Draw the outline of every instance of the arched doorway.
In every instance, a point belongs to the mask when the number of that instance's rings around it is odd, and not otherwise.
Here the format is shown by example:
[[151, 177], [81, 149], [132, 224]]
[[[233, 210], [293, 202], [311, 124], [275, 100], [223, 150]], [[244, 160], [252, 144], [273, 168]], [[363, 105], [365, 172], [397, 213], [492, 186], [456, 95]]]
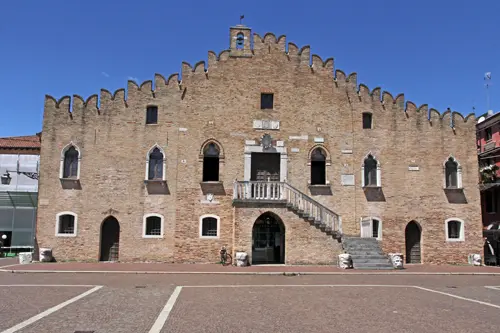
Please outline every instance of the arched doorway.
[[421, 228], [417, 222], [412, 221], [407, 224], [405, 231], [405, 236], [406, 252], [405, 259], [406, 263], [411, 264], [421, 264]]
[[273, 213], [267, 212], [258, 217], [253, 226], [252, 233], [252, 264], [280, 264], [284, 263], [285, 253], [285, 228], [283, 223], [279, 217]]
[[120, 227], [119, 223], [116, 218], [111, 216], [105, 219], [101, 225], [100, 246], [100, 261], [118, 261], [119, 257], [119, 245]]

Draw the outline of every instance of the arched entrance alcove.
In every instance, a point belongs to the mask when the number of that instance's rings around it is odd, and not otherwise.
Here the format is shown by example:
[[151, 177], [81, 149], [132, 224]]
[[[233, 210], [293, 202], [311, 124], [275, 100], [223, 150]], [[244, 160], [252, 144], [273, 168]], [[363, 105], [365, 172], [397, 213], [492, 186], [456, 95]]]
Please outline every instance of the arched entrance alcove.
[[414, 264], [421, 264], [421, 236], [422, 230], [420, 225], [415, 221], [410, 221], [407, 225], [405, 229], [405, 241], [406, 249], [405, 262], [409, 264], [409, 263]]
[[120, 226], [118, 221], [115, 217], [111, 216], [103, 221], [101, 226], [100, 243], [100, 248], [99, 261], [118, 261], [119, 257], [119, 246]]
[[252, 264], [280, 264], [284, 263], [285, 253], [285, 227], [281, 219], [275, 213], [267, 212], [258, 217], [255, 222], [252, 229]]

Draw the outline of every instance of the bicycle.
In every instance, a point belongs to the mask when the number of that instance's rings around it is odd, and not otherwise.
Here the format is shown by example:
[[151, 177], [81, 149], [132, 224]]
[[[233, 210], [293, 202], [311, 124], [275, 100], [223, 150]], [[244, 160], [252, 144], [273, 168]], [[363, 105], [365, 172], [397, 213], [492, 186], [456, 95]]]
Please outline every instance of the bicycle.
[[220, 251], [220, 264], [224, 266], [232, 265], [232, 257], [227, 251], [225, 246], [223, 246]]

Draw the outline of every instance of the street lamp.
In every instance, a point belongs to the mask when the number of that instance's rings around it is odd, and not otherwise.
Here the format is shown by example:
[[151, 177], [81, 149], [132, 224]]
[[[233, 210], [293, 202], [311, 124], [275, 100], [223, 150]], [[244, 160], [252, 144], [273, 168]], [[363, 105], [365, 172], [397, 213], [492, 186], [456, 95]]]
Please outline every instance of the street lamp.
[[15, 172], [18, 174], [22, 174], [31, 179], [38, 180], [39, 178], [39, 174], [36, 172], [28, 172], [16, 171], [12, 171], [6, 170], [6, 173], [0, 177], [1, 179], [1, 184], [4, 185], [10, 185], [10, 183], [12, 179], [10, 175], [10, 172]]

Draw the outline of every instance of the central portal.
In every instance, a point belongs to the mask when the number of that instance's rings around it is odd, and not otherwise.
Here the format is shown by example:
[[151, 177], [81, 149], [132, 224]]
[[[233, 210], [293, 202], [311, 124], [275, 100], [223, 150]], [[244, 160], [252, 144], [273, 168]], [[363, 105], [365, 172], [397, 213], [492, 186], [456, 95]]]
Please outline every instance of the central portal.
[[273, 181], [280, 182], [280, 153], [251, 153], [251, 181]]
[[279, 217], [272, 213], [268, 212], [261, 215], [255, 222], [252, 231], [252, 264], [284, 264], [285, 244], [285, 228], [283, 223]]

